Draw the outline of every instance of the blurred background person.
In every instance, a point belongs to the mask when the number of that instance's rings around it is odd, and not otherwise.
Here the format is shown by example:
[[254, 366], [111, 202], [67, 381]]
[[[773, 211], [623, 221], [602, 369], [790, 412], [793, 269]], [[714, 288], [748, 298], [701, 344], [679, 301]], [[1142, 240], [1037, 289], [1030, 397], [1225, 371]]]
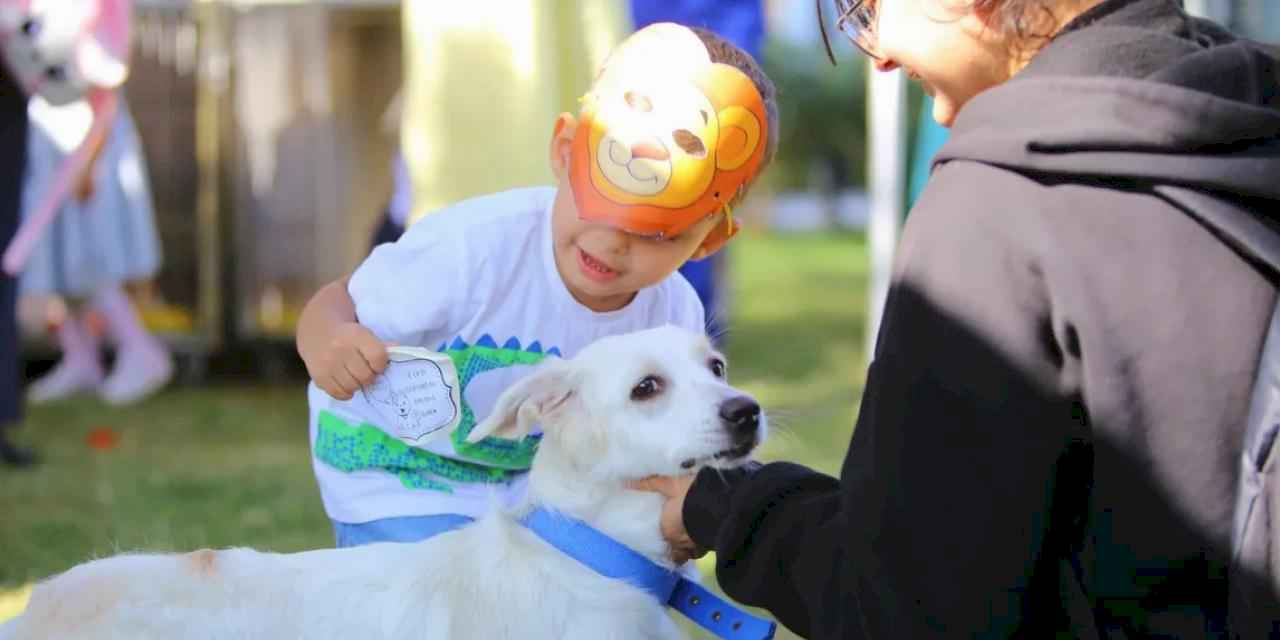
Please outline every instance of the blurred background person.
[[[27, 396], [34, 405], [54, 401], [82, 392], [93, 392], [110, 405], [135, 403], [164, 386], [173, 377], [173, 359], [166, 346], [147, 331], [124, 288], [126, 283], [151, 279], [158, 271], [162, 260], [147, 171], [133, 119], [122, 98], [108, 137], [103, 140], [71, 196], [40, 239], [21, 277], [21, 294], [69, 301], [69, 305], [55, 305], [49, 325], [54, 326], [61, 359], [49, 373], [31, 383]], [[75, 134], [87, 127], [80, 116], [88, 117], [83, 105], [52, 107], [38, 97], [31, 102], [27, 169], [22, 202], [24, 216], [36, 208], [69, 150], [76, 144]], [[104, 373], [99, 338], [105, 334], [117, 348], [111, 373]]]
[[[0, 61], [0, 246], [7, 246], [15, 231], [19, 220], [28, 127], [26, 97], [11, 76], [7, 66]], [[20, 379], [19, 339], [16, 310], [17, 281], [0, 271], [0, 461], [9, 466], [22, 467], [31, 465], [35, 460], [33, 453], [13, 443], [9, 434], [22, 418]]]

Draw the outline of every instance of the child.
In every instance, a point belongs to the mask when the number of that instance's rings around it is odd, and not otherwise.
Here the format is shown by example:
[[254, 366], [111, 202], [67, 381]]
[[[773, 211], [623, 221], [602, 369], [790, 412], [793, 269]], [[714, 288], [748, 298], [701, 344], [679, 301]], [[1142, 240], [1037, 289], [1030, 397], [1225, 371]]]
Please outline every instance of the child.
[[[500, 393], [548, 355], [569, 357], [596, 338], [667, 324], [703, 331], [703, 309], [690, 285], [674, 272], [685, 260], [711, 255], [738, 230], [730, 211], [772, 155], [777, 130], [773, 86], [749, 55], [709, 32], [660, 23], [633, 34], [606, 61], [577, 118], [562, 113], [555, 123], [549, 159], [559, 187], [520, 189], [465, 201], [418, 221], [397, 243], [380, 246], [349, 278], [327, 285], [308, 303], [298, 326], [298, 349], [313, 379], [309, 394], [314, 467], [326, 510], [334, 523], [338, 547], [381, 541], [417, 542], [486, 512], [494, 495], [509, 501], [518, 499], [538, 439], [465, 441], [472, 428], [488, 414]], [[350, 399], [386, 368], [388, 357], [384, 341], [433, 349], [451, 356], [461, 388], [461, 421], [451, 435], [417, 447], [395, 437], [393, 425], [374, 425]]]
[[[57, 338], [63, 355], [58, 365], [28, 388], [28, 400], [35, 405], [51, 402], [90, 390], [111, 405], [127, 405], [141, 400], [162, 388], [173, 377], [173, 357], [165, 345], [146, 330], [123, 285], [153, 277], [161, 265], [161, 246], [155, 223], [149, 182], [138, 132], [122, 97], [110, 132], [59, 214], [38, 241], [21, 277], [22, 295], [59, 295], [77, 303], [81, 311], [67, 315], [58, 325]], [[72, 143], [61, 140], [77, 117], [76, 107], [53, 107], [37, 97], [32, 100], [28, 166], [23, 198], [24, 216], [37, 208]], [[104, 375], [97, 333], [88, 319], [90, 308], [103, 318], [105, 331], [116, 345], [116, 358], [111, 373]]]

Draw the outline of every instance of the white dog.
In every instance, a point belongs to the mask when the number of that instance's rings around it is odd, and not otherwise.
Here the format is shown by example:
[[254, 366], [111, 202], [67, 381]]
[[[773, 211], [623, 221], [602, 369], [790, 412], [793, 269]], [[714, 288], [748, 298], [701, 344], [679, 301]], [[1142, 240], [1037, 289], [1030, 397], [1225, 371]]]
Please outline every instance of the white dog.
[[683, 635], [661, 601], [629, 583], [603, 576], [539, 538], [519, 521], [526, 510], [543, 507], [576, 518], [669, 569], [668, 549], [657, 528], [662, 497], [626, 488], [628, 481], [656, 474], [679, 475], [706, 465], [729, 467], [741, 464], [765, 436], [766, 422], [755, 400], [726, 384], [723, 360], [703, 336], [668, 327], [599, 340], [571, 360], [552, 360], [507, 390], [470, 438], [524, 436], [536, 422], [545, 433], [532, 466], [527, 504], [514, 512], [496, 512], [470, 525], [416, 544], [379, 544], [347, 549], [273, 555], [248, 549], [204, 550], [186, 554], [130, 554], [88, 562], [35, 587], [27, 612], [0, 629], [0, 639], [286, 639], [311, 638], [392, 639], [669, 638]]

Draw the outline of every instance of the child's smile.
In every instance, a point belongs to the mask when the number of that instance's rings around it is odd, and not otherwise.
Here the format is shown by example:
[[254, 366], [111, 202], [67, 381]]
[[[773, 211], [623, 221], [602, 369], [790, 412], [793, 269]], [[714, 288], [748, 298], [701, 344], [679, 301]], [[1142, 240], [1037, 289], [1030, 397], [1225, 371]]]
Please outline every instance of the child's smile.
[[578, 265], [583, 275], [592, 280], [603, 283], [610, 282], [618, 277], [620, 273], [598, 258], [579, 247], [577, 250]]

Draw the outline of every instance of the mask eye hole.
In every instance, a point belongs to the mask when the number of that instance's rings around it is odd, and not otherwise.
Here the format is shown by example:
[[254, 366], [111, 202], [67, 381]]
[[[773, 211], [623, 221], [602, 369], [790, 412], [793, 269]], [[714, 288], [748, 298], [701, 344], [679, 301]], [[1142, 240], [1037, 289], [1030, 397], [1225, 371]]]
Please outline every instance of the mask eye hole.
[[651, 99], [644, 94], [632, 91], [627, 91], [624, 95], [625, 102], [632, 108], [642, 112], [650, 112], [654, 109]]
[[676, 145], [678, 146], [688, 154], [695, 157], [702, 158], [706, 156], [706, 149], [702, 141], [698, 136], [687, 130], [683, 129], [679, 129], [672, 132], [672, 137]]

